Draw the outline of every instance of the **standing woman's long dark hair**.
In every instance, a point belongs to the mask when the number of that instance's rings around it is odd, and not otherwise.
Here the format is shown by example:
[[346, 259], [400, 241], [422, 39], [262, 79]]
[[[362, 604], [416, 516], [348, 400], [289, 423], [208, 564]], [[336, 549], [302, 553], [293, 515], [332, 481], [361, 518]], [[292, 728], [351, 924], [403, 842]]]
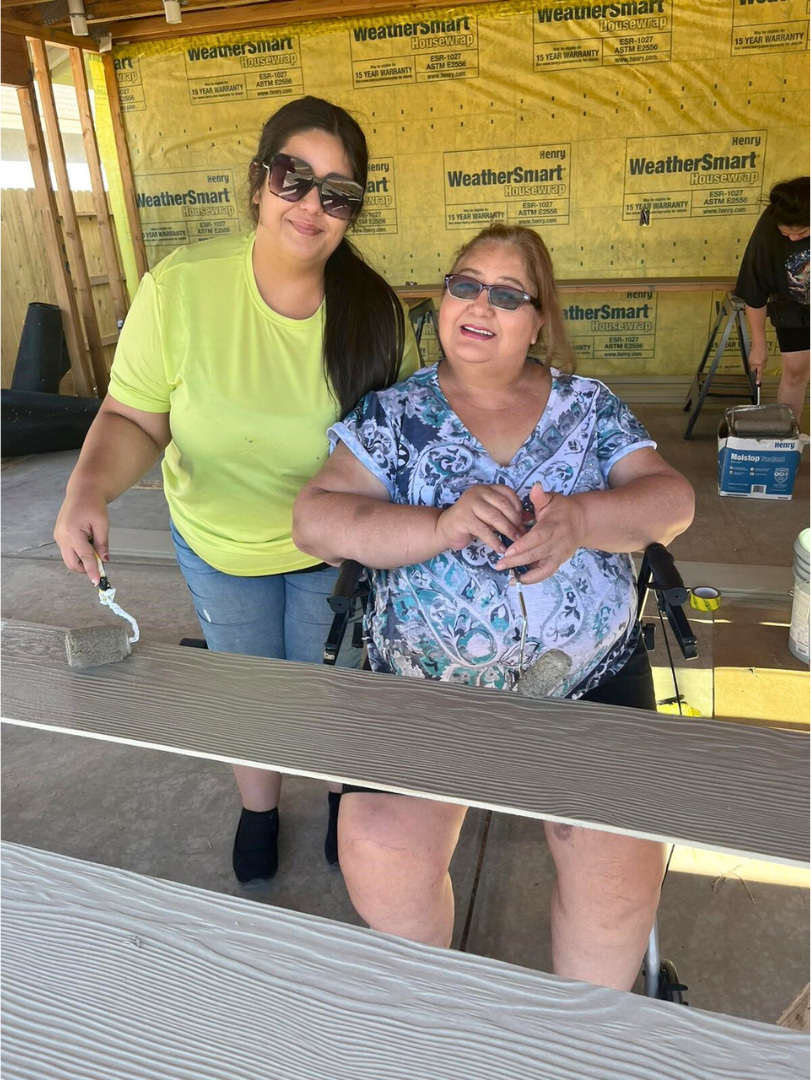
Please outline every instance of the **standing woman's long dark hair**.
[[[325, 265], [326, 318], [324, 340], [324, 365], [326, 377], [344, 416], [367, 392], [391, 386], [397, 378], [405, 337], [405, 319], [402, 306], [395, 292], [382, 277], [365, 262], [345, 236]], [[265, 181], [265, 170], [260, 166], [271, 159], [292, 136], [310, 130], [323, 131], [339, 139], [351, 164], [353, 180], [367, 188], [368, 150], [363, 130], [345, 110], [320, 98], [308, 96], [284, 105], [265, 123], [249, 173], [250, 212], [255, 224], [259, 220], [255, 198]]]

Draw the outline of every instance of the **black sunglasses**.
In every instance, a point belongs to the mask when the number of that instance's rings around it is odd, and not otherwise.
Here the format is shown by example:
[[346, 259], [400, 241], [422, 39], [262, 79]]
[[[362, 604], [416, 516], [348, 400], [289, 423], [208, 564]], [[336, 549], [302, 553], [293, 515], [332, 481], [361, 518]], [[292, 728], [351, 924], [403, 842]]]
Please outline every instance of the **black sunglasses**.
[[449, 294], [454, 298], [470, 302], [475, 301], [483, 290], [487, 292], [489, 303], [494, 307], [510, 311], [518, 310], [524, 303], [528, 302], [541, 311], [541, 305], [538, 299], [516, 288], [504, 285], [486, 285], [473, 278], [458, 274], [450, 274], [445, 276], [445, 286]]
[[268, 170], [268, 187], [271, 193], [288, 202], [300, 202], [313, 187], [317, 188], [324, 213], [339, 219], [349, 220], [358, 212], [362, 204], [364, 192], [362, 185], [336, 175], [317, 179], [312, 168], [306, 161], [281, 153], [274, 155], [269, 163], [263, 162], [262, 166]]

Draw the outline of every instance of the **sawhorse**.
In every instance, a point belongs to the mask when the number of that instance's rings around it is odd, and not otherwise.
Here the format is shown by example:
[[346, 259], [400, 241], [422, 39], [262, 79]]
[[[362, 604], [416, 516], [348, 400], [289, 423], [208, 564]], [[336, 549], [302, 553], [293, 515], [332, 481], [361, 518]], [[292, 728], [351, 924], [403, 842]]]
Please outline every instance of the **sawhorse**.
[[[750, 345], [746, 323], [744, 301], [728, 292], [719, 308], [717, 317], [684, 403], [683, 412], [691, 411], [683, 438], [691, 439], [692, 431], [707, 397], [733, 397], [739, 400], [742, 395], [747, 396], [753, 405], [759, 402], [759, 388], [748, 361]], [[723, 374], [716, 376], [717, 370], [734, 327], [736, 329], [743, 372], [744, 383], [739, 376]], [[716, 377], [723, 380], [727, 391], [710, 389]], [[704, 371], [716, 340], [718, 340], [709, 370]]]

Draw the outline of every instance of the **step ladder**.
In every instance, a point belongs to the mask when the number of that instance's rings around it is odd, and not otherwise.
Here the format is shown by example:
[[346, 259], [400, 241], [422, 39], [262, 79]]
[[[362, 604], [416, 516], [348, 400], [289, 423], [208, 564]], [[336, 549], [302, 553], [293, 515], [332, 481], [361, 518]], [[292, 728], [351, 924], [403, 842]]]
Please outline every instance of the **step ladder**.
[[411, 307], [408, 313], [422, 360], [421, 340], [426, 324], [430, 323], [438, 340], [439, 336], [437, 312], [432, 298], [429, 297]]
[[[717, 317], [684, 403], [683, 410], [690, 414], [683, 438], [688, 441], [692, 436], [692, 431], [707, 397], [748, 398], [753, 405], [759, 402], [759, 387], [749, 365], [749, 355], [750, 345], [743, 300], [728, 292], [719, 308]], [[716, 373], [733, 330], [736, 331], [743, 373]], [[707, 364], [712, 353], [712, 360], [707, 371]]]

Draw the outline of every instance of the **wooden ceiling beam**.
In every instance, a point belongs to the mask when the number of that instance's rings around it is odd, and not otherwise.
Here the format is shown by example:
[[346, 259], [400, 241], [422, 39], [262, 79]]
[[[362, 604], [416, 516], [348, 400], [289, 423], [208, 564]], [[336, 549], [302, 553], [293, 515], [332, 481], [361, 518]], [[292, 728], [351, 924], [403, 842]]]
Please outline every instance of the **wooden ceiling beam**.
[[[115, 43], [134, 42], [215, 33], [223, 33], [261, 27], [284, 26], [306, 21], [315, 21], [339, 18], [373, 18], [378, 15], [405, 14], [409, 12], [448, 7], [448, 0], [345, 0], [281, 0], [271, 3], [231, 4], [206, 10], [183, 10], [182, 24], [169, 26], [163, 16], [120, 21], [110, 26]], [[466, 7], [474, 7], [490, 0], [470, 0]]]
[[[95, 24], [138, 19], [148, 17], [164, 19], [162, 0], [103, 0], [99, 3], [86, 0], [88, 24]], [[229, 9], [256, 3], [256, 0], [189, 0], [182, 8], [184, 16], [193, 11], [221, 8]], [[65, 28], [69, 26], [68, 15], [55, 21], [52, 25]], [[0, 3], [18, 4], [21, 0], [0, 0]], [[38, 19], [36, 9], [31, 9], [31, 18]], [[29, 0], [25, 3], [30, 6]]]
[[[113, 38], [117, 43], [164, 39], [211, 33], [219, 33], [342, 18], [373, 18], [378, 15], [404, 14], [448, 6], [448, 0], [272, 0], [257, 4], [252, 0], [191, 0], [183, 9], [183, 22], [177, 26], [166, 23], [160, 0], [100, 0], [89, 4], [88, 23], [109, 25]], [[3, 10], [12, 13], [2, 19], [3, 30], [98, 53], [98, 46], [92, 38], [78, 38], [71, 34], [67, 18], [45, 27], [38, 20], [37, 6], [29, 0], [0, 0]], [[491, 0], [468, 0], [466, 7], [474, 7]], [[21, 17], [24, 12], [31, 19]]]
[[92, 37], [78, 37], [65, 30], [60, 30], [57, 25], [51, 26], [45, 26], [15, 18], [3, 16], [0, 20], [0, 32], [17, 34], [69, 47], [74, 47], [93, 52], [98, 52], [98, 45]]
[[29, 57], [25, 39], [22, 35], [4, 33], [0, 39], [0, 81], [4, 85], [19, 87], [28, 85], [31, 81]]

